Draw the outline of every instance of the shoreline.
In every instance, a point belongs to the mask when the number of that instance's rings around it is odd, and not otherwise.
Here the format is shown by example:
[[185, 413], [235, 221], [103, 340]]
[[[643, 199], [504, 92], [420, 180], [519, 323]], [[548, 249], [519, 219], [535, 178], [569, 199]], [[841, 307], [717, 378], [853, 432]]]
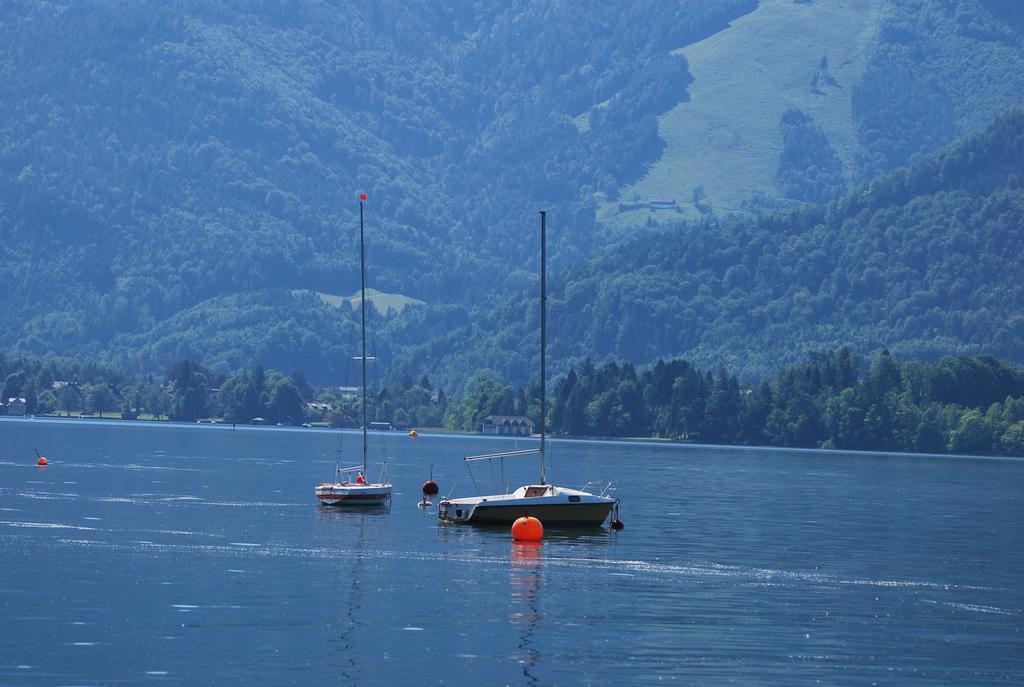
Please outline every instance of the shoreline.
[[[549, 437], [548, 442], [558, 443], [643, 446], [656, 448], [715, 451], [734, 450], [783, 452], [787, 453], [845, 455], [859, 457], [883, 457], [1024, 462], [1024, 457], [1013, 456], [940, 453], [920, 453], [824, 448], [757, 446], [738, 444], [703, 444], [685, 440], [632, 437], [628, 438], [593, 437]], [[7, 422], [35, 422], [43, 424], [60, 424], [210, 429], [233, 431], [274, 431], [299, 432], [328, 430], [346, 433], [360, 433], [360, 429], [319, 426], [290, 426], [187, 422], [167, 420], [127, 420], [119, 418], [108, 418], [72, 416], [37, 415], [33, 416], [0, 416], [0, 424]], [[496, 439], [517, 441], [536, 437], [511, 437], [477, 434], [439, 428], [416, 428], [417, 437], [408, 437], [406, 430], [368, 430], [372, 435], [397, 435], [414, 440], [424, 438], [464, 438], [472, 440]]]

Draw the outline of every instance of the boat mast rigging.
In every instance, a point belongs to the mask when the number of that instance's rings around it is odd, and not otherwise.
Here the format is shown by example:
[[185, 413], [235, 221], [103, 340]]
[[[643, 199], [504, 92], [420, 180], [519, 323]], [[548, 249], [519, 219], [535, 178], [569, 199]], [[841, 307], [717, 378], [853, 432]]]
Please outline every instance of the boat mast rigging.
[[540, 447], [540, 458], [541, 468], [540, 481], [541, 485], [546, 484], [545, 477], [545, 400], [546, 392], [545, 388], [546, 370], [545, 366], [546, 336], [546, 211], [540, 210], [541, 222], [541, 244], [540, 279], [541, 296], [540, 313]]
[[360, 195], [360, 266], [361, 288], [361, 356], [362, 384], [362, 456], [363, 474], [366, 475], [368, 462], [367, 451], [368, 438], [367, 433], [367, 391], [366, 386], [367, 380], [366, 331], [366, 284], [365, 255], [364, 224], [364, 209], [365, 195]]

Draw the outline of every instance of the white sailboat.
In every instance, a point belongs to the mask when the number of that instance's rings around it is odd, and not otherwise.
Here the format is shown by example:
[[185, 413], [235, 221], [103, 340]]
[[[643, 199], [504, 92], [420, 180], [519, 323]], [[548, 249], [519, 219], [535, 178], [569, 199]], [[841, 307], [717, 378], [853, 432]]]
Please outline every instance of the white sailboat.
[[541, 259], [540, 270], [541, 300], [540, 327], [541, 350], [540, 357], [540, 448], [471, 456], [464, 459], [467, 463], [475, 461], [501, 459], [508, 457], [540, 454], [540, 483], [524, 485], [510, 493], [471, 497], [441, 499], [438, 506], [438, 516], [443, 522], [481, 524], [510, 524], [520, 517], [531, 516], [538, 518], [544, 525], [565, 526], [602, 526], [618, 500], [608, 495], [610, 485], [597, 494], [583, 490], [547, 484], [545, 470], [545, 412], [546, 392], [545, 388], [546, 308], [546, 212], [541, 210]]
[[[315, 494], [321, 505], [328, 506], [366, 506], [383, 505], [391, 498], [392, 484], [387, 481], [383, 468], [380, 482], [368, 482], [367, 477], [367, 381], [366, 366], [368, 358], [366, 352], [366, 284], [364, 222], [364, 204], [366, 200], [366, 194], [360, 194], [360, 201], [361, 332], [361, 353], [362, 383], [362, 465], [345, 468], [336, 467], [335, 481], [322, 483], [315, 488]], [[339, 480], [338, 476], [349, 475], [349, 479]]]

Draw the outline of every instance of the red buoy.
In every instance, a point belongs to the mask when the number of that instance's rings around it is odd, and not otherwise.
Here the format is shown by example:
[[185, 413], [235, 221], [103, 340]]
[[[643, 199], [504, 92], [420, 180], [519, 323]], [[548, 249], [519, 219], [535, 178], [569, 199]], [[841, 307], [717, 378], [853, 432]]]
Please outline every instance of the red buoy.
[[611, 529], [614, 531], [619, 531], [624, 528], [624, 524], [619, 518], [619, 502], [617, 498], [614, 505], [614, 509], [612, 514], [612, 518], [609, 524]]
[[45, 456], [40, 456], [37, 461], [37, 465], [41, 466], [45, 466], [49, 463], [45, 457]]
[[439, 488], [436, 482], [430, 479], [423, 483], [422, 489], [422, 493], [426, 496], [430, 496], [438, 494]]
[[543, 536], [543, 526], [540, 520], [531, 516], [525, 516], [517, 519], [513, 524], [511, 530], [513, 538], [517, 540], [532, 541], [539, 541]]

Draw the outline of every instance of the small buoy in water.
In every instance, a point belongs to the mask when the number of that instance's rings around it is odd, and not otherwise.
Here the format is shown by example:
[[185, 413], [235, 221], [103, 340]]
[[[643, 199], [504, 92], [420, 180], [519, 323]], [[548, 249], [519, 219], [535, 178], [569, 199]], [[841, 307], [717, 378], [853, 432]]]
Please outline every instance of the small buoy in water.
[[513, 538], [517, 540], [537, 541], [543, 538], [543, 526], [540, 520], [531, 516], [525, 516], [517, 519], [513, 524], [511, 530]]
[[414, 429], [413, 429], [408, 432], [408, 436], [411, 438], [415, 438], [418, 436], [418, 432]]
[[45, 457], [45, 456], [40, 456], [37, 461], [37, 465], [41, 466], [45, 466], [49, 463]]
[[433, 464], [430, 465], [430, 477], [422, 484], [423, 501], [429, 503], [429, 496], [437, 495], [439, 490], [437, 483], [432, 478]]

